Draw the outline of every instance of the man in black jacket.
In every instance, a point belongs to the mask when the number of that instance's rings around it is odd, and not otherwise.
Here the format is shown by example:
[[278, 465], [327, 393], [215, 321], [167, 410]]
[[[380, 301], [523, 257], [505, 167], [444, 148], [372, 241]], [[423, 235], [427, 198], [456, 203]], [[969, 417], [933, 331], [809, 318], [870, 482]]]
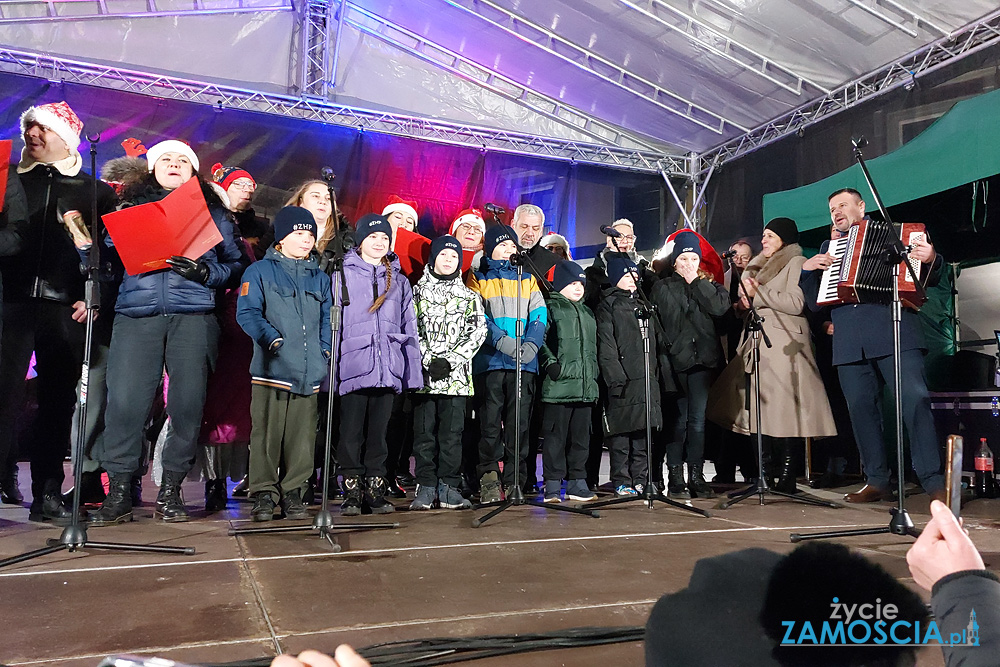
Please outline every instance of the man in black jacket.
[[539, 243], [542, 237], [544, 226], [544, 212], [537, 206], [530, 204], [522, 204], [515, 209], [511, 226], [518, 238], [518, 243], [523, 249], [529, 261], [524, 266], [525, 270], [534, 275], [543, 294], [547, 296], [548, 292], [548, 285], [547, 276], [552, 268], [560, 261], [559, 257]]
[[[0, 263], [5, 288], [2, 341], [0, 345], [0, 395], [5, 396], [0, 408], [0, 478], [8, 479], [16, 462], [14, 424], [23, 405], [25, 378], [32, 351], [35, 351], [38, 375], [38, 410], [31, 454], [32, 492], [30, 520], [68, 522], [71, 513], [63, 506], [60, 492], [64, 477], [63, 462], [69, 446], [71, 424], [82, 363], [87, 312], [84, 301], [84, 278], [79, 251], [87, 247], [94, 188], [93, 176], [82, 172], [82, 158], [78, 150], [82, 122], [64, 101], [29, 108], [20, 118], [25, 145], [17, 169], [27, 200], [28, 219], [20, 251]], [[98, 181], [98, 214], [114, 211], [116, 198], [113, 189]]]
[[[852, 503], [867, 503], [890, 498], [890, 473], [884, 445], [880, 399], [883, 386], [894, 378], [892, 306], [872, 303], [839, 305], [831, 309], [833, 332], [833, 358], [848, 405], [855, 437], [868, 483], [859, 492], [846, 494], [845, 501]], [[913, 467], [925, 491], [934, 498], [944, 499], [944, 479], [940, 472], [940, 456], [924, 374], [923, 354], [926, 349], [916, 312], [903, 308], [900, 326], [900, 349], [902, 416], [909, 436]], [[865, 218], [865, 203], [857, 190], [846, 188], [832, 193], [828, 200], [833, 226], [840, 232], [847, 232], [851, 225]], [[815, 310], [821, 272], [831, 265], [835, 258], [826, 253], [830, 241], [824, 241], [820, 253], [804, 262], [800, 283], [810, 308]], [[909, 256], [930, 267], [927, 284], [932, 285], [939, 281], [943, 259], [925, 239], [913, 243]]]

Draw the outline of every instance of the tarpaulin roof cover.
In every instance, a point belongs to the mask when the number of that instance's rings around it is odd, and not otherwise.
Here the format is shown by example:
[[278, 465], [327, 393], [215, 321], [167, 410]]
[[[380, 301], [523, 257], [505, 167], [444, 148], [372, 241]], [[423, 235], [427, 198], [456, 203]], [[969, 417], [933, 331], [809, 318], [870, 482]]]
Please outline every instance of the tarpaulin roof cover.
[[[828, 91], [896, 60], [998, 9], [995, 0], [909, 0], [905, 3], [867, 0], [418, 0], [345, 0], [345, 7], [366, 11], [430, 43], [465, 57], [579, 113], [623, 129], [655, 147], [676, 152], [705, 151], [823, 95]], [[94, 18], [84, 21], [0, 23], [0, 44], [64, 57], [284, 94], [295, 92], [298, 55], [294, 55], [297, 11], [250, 12], [240, 14]], [[416, 38], [395, 34], [396, 45], [375, 35], [374, 20], [353, 20], [343, 25], [333, 102], [573, 140], [582, 138], [579, 128], [536, 111], [440, 65], [447, 60], [428, 46], [416, 49]], [[720, 128], [708, 129], [666, 108], [685, 110], [686, 102], [724, 120]], [[188, 7], [182, 0], [161, 0], [155, 6], [163, 11]], [[29, 11], [42, 0], [26, 0], [3, 11]], [[87, 3], [55, 3], [65, 9]]]
[[[885, 206], [891, 206], [910, 201], [995, 175], [1000, 173], [1000, 89], [958, 103], [947, 113], [909, 142], [891, 153], [865, 161]], [[827, 196], [838, 189], [850, 187], [862, 193], [869, 211], [876, 210], [876, 204], [859, 165], [855, 164], [849, 168], [817, 182], [790, 190], [765, 195], [763, 200], [764, 220], [770, 220], [776, 217], [788, 217], [795, 220], [801, 232], [830, 225]]]

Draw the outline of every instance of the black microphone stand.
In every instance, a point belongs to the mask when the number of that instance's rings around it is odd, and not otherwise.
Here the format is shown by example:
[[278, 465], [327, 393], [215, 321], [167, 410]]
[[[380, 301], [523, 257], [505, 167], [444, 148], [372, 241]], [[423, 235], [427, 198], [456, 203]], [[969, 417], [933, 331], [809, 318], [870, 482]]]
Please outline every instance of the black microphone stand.
[[[719, 509], [726, 509], [755, 495], [759, 498], [759, 505], [764, 506], [765, 496], [775, 496], [807, 504], [837, 508], [842, 508], [839, 504], [802, 493], [788, 493], [770, 488], [766, 480], [767, 476], [764, 465], [760, 381], [760, 344], [762, 340], [769, 349], [772, 345], [763, 327], [764, 318], [759, 315], [742, 282], [742, 274], [737, 278], [736, 268], [730, 257], [730, 262], [733, 278], [739, 280], [739, 294], [749, 303], [747, 329], [752, 334], [753, 342], [751, 364], [755, 397], [756, 431], [756, 444], [758, 463], [758, 473], [756, 481], [745, 489], [729, 493], [727, 499], [718, 504]], [[747, 389], [748, 393], [751, 385], [748, 381]]]
[[[654, 502], [663, 503], [675, 508], [710, 517], [710, 512], [687, 503], [682, 503], [666, 497], [654, 482], [651, 443], [652, 438], [651, 415], [651, 380], [650, 361], [651, 345], [649, 333], [650, 321], [657, 325], [655, 308], [643, 292], [641, 277], [636, 265], [628, 267], [637, 288], [634, 293], [639, 304], [635, 311], [643, 341], [646, 451], [647, 465], [647, 478], [641, 494], [633, 496], [615, 498], [590, 504], [590, 507], [597, 508], [635, 502], [645, 502], [650, 510], [654, 508]], [[615, 235], [608, 234], [617, 252], [622, 253]]]
[[794, 543], [805, 540], [883, 534], [890, 533], [895, 535], [918, 537], [921, 531], [916, 529], [905, 507], [903, 431], [901, 385], [901, 344], [900, 331], [902, 307], [898, 284], [900, 263], [905, 264], [919, 295], [924, 295], [923, 285], [909, 261], [909, 247], [904, 245], [879, 194], [867, 167], [861, 149], [868, 144], [864, 137], [852, 140], [854, 156], [858, 163], [891, 235], [885, 251], [885, 261], [892, 266], [892, 316], [894, 372], [893, 382], [895, 399], [897, 486], [897, 506], [890, 509], [889, 525], [879, 528], [846, 530], [806, 534], [792, 533], [789, 540]]
[[90, 226], [91, 242], [86, 264], [85, 302], [87, 313], [85, 325], [85, 341], [77, 410], [77, 437], [74, 446], [74, 486], [72, 496], [72, 511], [70, 524], [64, 528], [59, 538], [48, 539], [45, 547], [0, 560], [0, 568], [30, 560], [48, 554], [65, 550], [71, 552], [88, 548], [135, 552], [189, 555], [195, 554], [195, 548], [103, 542], [89, 540], [86, 527], [80, 520], [83, 459], [85, 455], [86, 425], [88, 405], [89, 377], [93, 336], [93, 323], [100, 308], [99, 274], [100, 268], [100, 240], [98, 221], [96, 152], [100, 137], [99, 132], [85, 136], [89, 142], [93, 183]]
[[334, 302], [330, 309], [331, 351], [328, 368], [330, 387], [330, 395], [327, 402], [325, 444], [321, 506], [311, 525], [273, 526], [253, 528], [229, 529], [228, 534], [232, 536], [279, 533], [317, 532], [320, 539], [326, 540], [335, 554], [341, 551], [341, 546], [333, 540], [332, 533], [339, 530], [358, 531], [399, 528], [399, 522], [376, 522], [336, 523], [329, 509], [330, 470], [332, 459], [332, 445], [333, 397], [337, 366], [337, 345], [340, 334], [343, 307], [351, 305], [343, 271], [343, 256], [348, 250], [344, 246], [339, 223], [339, 214], [332, 182], [334, 178], [333, 170], [324, 169], [322, 173], [330, 195], [333, 210], [334, 240]]
[[[496, 507], [480, 518], [473, 519], [472, 526], [477, 528], [499, 514], [512, 507], [527, 505], [549, 510], [588, 515], [597, 518], [599, 513], [591, 509], [554, 505], [528, 499], [524, 496], [521, 484], [519, 471], [521, 466], [521, 413], [522, 379], [521, 348], [528, 308], [525, 302], [525, 319], [520, 318], [520, 310], [523, 299], [522, 292], [523, 266], [526, 262], [536, 275], [540, 275], [525, 251], [515, 240], [518, 250], [510, 259], [517, 272], [517, 314], [515, 328], [515, 390], [513, 452], [513, 464], [514, 468], [513, 489], [509, 489], [505, 500], [495, 503], [480, 504], [476, 507]], [[512, 240], [518, 238], [511, 228], [503, 223], [498, 216], [496, 207], [485, 209], [494, 217], [494, 222], [507, 228]], [[506, 440], [509, 425], [505, 424], [504, 428]], [[543, 275], [540, 280], [546, 281]]]

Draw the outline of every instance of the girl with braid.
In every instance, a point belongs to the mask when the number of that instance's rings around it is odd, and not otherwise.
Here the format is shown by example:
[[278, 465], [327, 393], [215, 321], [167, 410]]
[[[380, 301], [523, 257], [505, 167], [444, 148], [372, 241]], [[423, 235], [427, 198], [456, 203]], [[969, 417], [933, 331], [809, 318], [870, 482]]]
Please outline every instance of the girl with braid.
[[344, 305], [335, 389], [340, 397], [340, 437], [338, 459], [344, 477], [342, 515], [359, 515], [363, 510], [379, 514], [395, 511], [393, 506], [384, 499], [387, 449], [386, 432], [394, 394], [423, 387], [423, 371], [411, 285], [401, 274], [398, 259], [390, 251], [392, 228], [384, 215], [366, 215], [358, 221], [355, 233], [356, 251], [346, 253], [343, 264], [346, 294], [334, 283], [334, 302]]

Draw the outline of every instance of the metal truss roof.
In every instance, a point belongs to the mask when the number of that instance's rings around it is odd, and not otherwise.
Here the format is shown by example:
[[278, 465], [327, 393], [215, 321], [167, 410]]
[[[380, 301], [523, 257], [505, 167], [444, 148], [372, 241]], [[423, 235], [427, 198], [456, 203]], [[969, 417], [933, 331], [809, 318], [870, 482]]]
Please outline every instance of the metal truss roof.
[[42, 0], [0, 0], [0, 24], [31, 23], [62, 21], [76, 21], [88, 19], [127, 18], [143, 18], [151, 16], [178, 16], [247, 13], [294, 10], [291, 0], [190, 0], [183, 5], [161, 1], [159, 6], [156, 0], [143, 0], [144, 8], [136, 10], [137, 4], [134, 0], [74, 0], [70, 1]]
[[770, 121], [737, 138], [699, 155], [698, 173], [704, 173], [714, 164], [725, 163], [803, 129], [833, 115], [901, 86], [913, 86], [920, 76], [993, 45], [1000, 44], [1000, 9], [946, 37], [941, 38], [899, 60], [844, 85], [824, 96]]
[[419, 139], [460, 146], [613, 167], [656, 174], [665, 168], [669, 173], [688, 174], [688, 160], [652, 152], [547, 138], [477, 126], [383, 112], [299, 97], [281, 95], [59, 58], [36, 53], [0, 48], [0, 71], [31, 76], [58, 82], [62, 81], [208, 105], [216, 108], [258, 112]]

